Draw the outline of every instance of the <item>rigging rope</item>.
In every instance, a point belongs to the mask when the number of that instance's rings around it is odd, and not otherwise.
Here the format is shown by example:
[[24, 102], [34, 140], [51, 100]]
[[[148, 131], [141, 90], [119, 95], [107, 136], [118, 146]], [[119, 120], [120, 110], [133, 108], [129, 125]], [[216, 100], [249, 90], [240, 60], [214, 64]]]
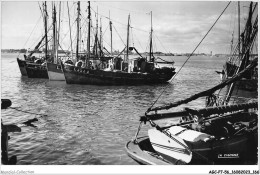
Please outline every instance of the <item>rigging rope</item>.
[[157, 36], [157, 35], [154, 34], [154, 35], [160, 43], [166, 52], [167, 54], [167, 51], [163, 45], [162, 43]]
[[[45, 46], [45, 42], [42, 46], [38, 47], [38, 51], [39, 50], [44, 46]], [[50, 26], [47, 32], [53, 28]], [[48, 40], [47, 43], [49, 43], [49, 42], [52, 38]], [[39, 39], [37, 41], [41, 38], [39, 36]], [[41, 37], [42, 37], [42, 36], [41, 35]]]
[[[45, 35], [44, 31], [43, 34], [36, 39], [33, 43], [34, 44], [30, 44], [32, 45], [28, 48], [30, 48], [36, 45], [37, 42], [38, 44], [38, 41]], [[54, 27], [52, 25], [48, 28], [47, 33]]]
[[130, 25], [132, 37], [133, 46], [134, 48], [134, 42], [133, 31], [131, 27]]
[[[144, 12], [140, 11], [132, 11], [120, 8], [118, 8], [111, 6], [101, 4], [101, 6], [105, 6], [106, 8], [106, 6], [112, 8], [124, 11], [129, 12], [137, 13], [142, 14], [144, 14]], [[100, 4], [97, 0], [97, 2], [94, 1], [95, 3]]]
[[[69, 32], [70, 30], [69, 28], [68, 30], [63, 37], [60, 42], [62, 43], [65, 38]], [[74, 23], [73, 22], [72, 27], [76, 22], [75, 20]], [[69, 49], [71, 47], [70, 45]]]
[[[29, 36], [29, 37], [25, 43], [23, 47], [24, 49], [25, 47], [25, 46], [29, 40], [31, 36], [39, 22], [40, 18], [41, 19], [41, 15], [34, 27], [32, 31]], [[18, 56], [16, 57], [19, 57], [21, 53], [19, 52]]]
[[[98, 14], [103, 17], [104, 17], [104, 18], [114, 22], [120, 24], [124, 26], [127, 26], [127, 24], [124, 24], [118, 21], [114, 20], [113, 20], [110, 18], [106, 16], [101, 14], [101, 13]], [[151, 32], [150, 31], [146, 31], [132, 26], [133, 29], [141, 31], [147, 33]], [[91, 8], [95, 13], [97, 12], [95, 10]]]
[[109, 26], [109, 24], [108, 24], [104, 32], [102, 32], [102, 39], [104, 37], [105, 33], [107, 30]]
[[[110, 43], [109, 43], [105, 40], [103, 38], [103, 42], [104, 42], [110, 47], [111, 47]], [[106, 50], [107, 52], [111, 54], [111, 53]], [[112, 50], [115, 50], [113, 47]], [[105, 47], [104, 46], [104, 48], [105, 48]]]
[[132, 32], [137, 40], [143, 52], [144, 50], [139, 40], [138, 41], [138, 36], [137, 38], [135, 34], [132, 30]]
[[[206, 37], [212, 29], [223, 14], [229, 5], [230, 5], [231, 1], [229, 1], [229, 2], [218, 18], [216, 20], [213, 25], [212, 25], [208, 31], [204, 36], [197, 46], [195, 48], [193, 51], [185, 61], [183, 64], [173, 77], [170, 81], [171, 82], [182, 69], [187, 62], [191, 57], [196, 50], [200, 45], [202, 42]], [[165, 91], [166, 89], [169, 85], [170, 84], [166, 85], [164, 89], [158, 97], [153, 103], [150, 108], [149, 107], [145, 113], [149, 112], [149, 111], [155, 104], [159, 99]]]
[[112, 25], [119, 37], [124, 45], [126, 46], [126, 45], [123, 40], [114, 26], [115, 25]]
[[155, 43], [153, 37], [152, 39], [153, 45], [152, 50], [152, 54], [153, 58], [155, 56], [153, 55], [155, 52], [156, 50], [158, 53], [158, 50], [156, 42]]
[[45, 16], [43, 14], [43, 10], [42, 10], [40, 5], [38, 1], [38, 4], [42, 15]]
[[150, 43], [150, 37], [149, 37], [147, 42], [147, 46], [146, 47], [145, 52], [149, 52], [147, 50], [149, 49]]

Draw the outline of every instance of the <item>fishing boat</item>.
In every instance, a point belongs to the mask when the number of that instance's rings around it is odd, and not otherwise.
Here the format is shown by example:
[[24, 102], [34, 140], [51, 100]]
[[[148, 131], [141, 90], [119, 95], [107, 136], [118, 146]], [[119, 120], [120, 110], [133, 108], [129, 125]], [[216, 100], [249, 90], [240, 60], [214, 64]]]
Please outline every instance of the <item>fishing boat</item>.
[[[235, 74], [243, 70], [254, 58], [259, 57], [257, 53], [253, 54], [253, 47], [256, 45], [258, 16], [256, 16], [257, 12], [257, 3], [250, 2], [248, 16], [244, 29], [242, 33], [240, 31], [240, 2], [238, 2], [238, 40], [235, 46], [231, 55], [227, 60], [223, 67], [223, 69], [220, 73], [223, 81], [230, 78]], [[242, 79], [232, 84], [233, 94], [227, 91], [226, 93], [228, 99], [232, 94], [233, 98], [235, 95], [241, 97], [252, 97], [257, 98], [257, 94], [258, 72], [258, 66], [256, 68], [247, 73]], [[233, 39], [232, 37], [231, 46], [231, 50], [233, 43]]]
[[28, 63], [26, 69], [27, 74], [28, 78], [39, 78], [48, 79], [48, 75], [47, 71], [46, 64], [42, 65], [43, 64]]
[[49, 80], [65, 80], [65, 78], [62, 71], [60, 66], [57, 64], [58, 60], [58, 48], [59, 42], [58, 29], [56, 17], [56, 9], [54, 4], [53, 11], [53, 21], [52, 25], [53, 29], [53, 37], [52, 35], [53, 41], [52, 50], [52, 54], [51, 58], [52, 58], [50, 62], [46, 62], [46, 68]]
[[60, 64], [50, 63], [47, 62], [46, 64], [47, 68], [48, 77], [50, 81], [65, 81], [65, 77]]
[[[208, 105], [206, 102], [206, 108], [197, 109], [185, 107], [184, 110], [175, 112], [164, 111], [188, 103], [202, 97], [209, 99], [219, 90], [225, 87], [229, 87], [230, 93], [234, 90], [231, 85], [239, 81], [251, 71], [257, 68], [258, 62], [258, 58], [254, 58], [244, 69], [236, 73], [231, 77], [224, 80], [216, 86], [191, 96], [188, 98], [161, 106], [153, 107], [154, 103], [145, 113], [145, 115], [140, 117], [140, 124], [134, 138], [126, 144], [126, 151], [129, 157], [141, 164], [160, 165], [184, 165], [193, 164], [197, 165], [216, 164], [224, 165], [231, 164], [235, 165], [246, 164], [257, 164], [258, 154], [257, 156], [258, 146], [258, 104], [257, 99], [241, 103], [232, 104], [227, 101], [223, 104]], [[139, 136], [142, 124], [150, 123], [152, 129], [148, 129], [148, 136]], [[161, 126], [156, 123], [157, 120], [174, 119], [174, 122], [166, 126]], [[257, 32], [258, 25], [254, 26]], [[228, 100], [231, 98], [224, 98]], [[225, 9], [228, 7], [229, 3]]]
[[[35, 46], [34, 50], [29, 53], [28, 55], [24, 54], [24, 60], [23, 60], [19, 58], [17, 58], [17, 62], [21, 73], [23, 77], [24, 76], [28, 76], [27, 72], [26, 67], [32, 67], [41, 65], [43, 63], [42, 59], [38, 58], [32, 55], [37, 51], [38, 51], [39, 48], [43, 41], [46, 36], [45, 34], [36, 46]], [[31, 72], [29, 72], [29, 76], [31, 77]]]
[[[26, 59], [24, 60], [30, 60], [30, 62], [26, 62], [26, 66], [25, 67], [28, 78], [41, 78], [48, 79], [48, 75], [46, 66], [46, 62], [49, 58], [48, 54], [48, 38], [47, 19], [47, 9], [46, 0], [43, 4], [44, 19], [44, 23], [45, 33], [41, 40], [40, 41], [35, 48], [33, 52], [32, 52], [27, 56], [25, 56]], [[42, 58], [37, 58], [34, 56], [31, 55], [38, 49], [44, 39], [45, 41], [45, 56], [41, 57]]]
[[[46, 2], [45, 2], [43, 7], [44, 13], [44, 17], [45, 37], [45, 56], [41, 58], [39, 63], [31, 63], [27, 64], [26, 70], [27, 72], [28, 78], [42, 78], [52, 80], [60, 80], [64, 82], [65, 78], [63, 73], [59, 62], [61, 61], [61, 56], [58, 55], [60, 43], [59, 42], [59, 34], [58, 30], [60, 29], [60, 24], [58, 28], [58, 26], [56, 16], [56, 6], [53, 2], [52, 9], [52, 26], [53, 32], [51, 40], [48, 40], [48, 36], [47, 38], [48, 33], [47, 26], [47, 9]], [[52, 46], [51, 50], [48, 50], [48, 42], [52, 40]], [[59, 20], [60, 22], [60, 17]]]
[[[129, 26], [130, 15], [128, 19], [127, 45], [119, 55], [113, 56], [106, 56], [103, 52], [98, 56], [91, 56], [90, 49], [90, 18], [91, 14], [89, 9], [88, 11], [88, 19], [89, 23], [88, 32], [88, 44], [87, 55], [84, 60], [85, 62], [84, 66], [79, 67], [72, 65], [62, 65], [63, 70], [67, 84], [78, 84], [101, 85], [134, 85], [151, 84], [166, 83], [172, 78], [175, 73], [175, 67], [165, 67], [167, 66], [157, 67], [155, 65], [155, 59], [152, 52], [152, 29], [151, 27], [150, 48], [150, 53], [149, 59], [143, 57], [137, 52], [141, 56], [138, 58], [130, 60], [128, 56], [129, 54], [129, 50], [133, 50], [138, 51], [133, 47], [129, 47], [129, 32], [130, 24]], [[119, 56], [124, 52], [126, 52], [126, 59], [124, 60]], [[96, 42], [96, 48], [100, 46], [100, 42]], [[90, 2], [88, 8], [90, 9]], [[171, 62], [172, 65], [175, 62]], [[112, 55], [112, 48], [111, 53]]]
[[[54, 9], [53, 14], [53, 46], [52, 57], [53, 59], [49, 62], [46, 63], [48, 75], [50, 81], [65, 81], [65, 77], [63, 71], [61, 67], [61, 63], [62, 61], [68, 63], [68, 60], [73, 60], [72, 40], [71, 36], [71, 32], [70, 30], [71, 48], [71, 56], [67, 56], [69, 55], [62, 56], [58, 55], [59, 51], [59, 47], [60, 43], [59, 44], [60, 33], [57, 31], [60, 31], [60, 22], [61, 20], [59, 15], [59, 27], [57, 27], [56, 12]], [[79, 41], [79, 31], [80, 25], [79, 27], [80, 19], [80, 1], [78, 1], [77, 4], [77, 9], [78, 13], [77, 20], [77, 45]], [[70, 15], [68, 1], [67, 3], [68, 11], [69, 27], [70, 29]], [[78, 45], [77, 48], [76, 58], [78, 58]], [[60, 59], [63, 57], [64, 60]]]
[[27, 76], [26, 67], [27, 63], [26, 65], [26, 60], [22, 60], [18, 58], [17, 57], [17, 62], [22, 76]]

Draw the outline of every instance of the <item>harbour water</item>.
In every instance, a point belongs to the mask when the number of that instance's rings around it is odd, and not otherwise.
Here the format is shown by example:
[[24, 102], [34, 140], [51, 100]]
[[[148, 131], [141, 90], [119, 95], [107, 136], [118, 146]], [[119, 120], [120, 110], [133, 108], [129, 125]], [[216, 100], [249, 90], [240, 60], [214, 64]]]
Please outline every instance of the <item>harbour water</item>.
[[[157, 105], [163, 104], [185, 98], [196, 93], [214, 86], [220, 82], [220, 76], [214, 71], [220, 71], [226, 59], [221, 57], [197, 56], [192, 57], [170, 84], [137, 86], [104, 86], [82, 85], [68, 85], [64, 82], [52, 82], [42, 79], [30, 79], [21, 76], [18, 65], [16, 61], [17, 54], [8, 54], [2, 53], [1, 64], [1, 98], [9, 98], [12, 102], [12, 107], [25, 111], [29, 111], [36, 114], [26, 113], [12, 109], [1, 110], [1, 116], [4, 124], [15, 124], [22, 128], [22, 132], [18, 133], [10, 133], [9, 148], [9, 156], [17, 155], [17, 164], [22, 165], [47, 165], [45, 164], [58, 165], [68, 164], [77, 165], [90, 165], [94, 164], [103, 165], [136, 165], [137, 163], [127, 156], [124, 148], [126, 143], [133, 138], [139, 123], [138, 119], [157, 98], [165, 87], [166, 90], [156, 104]], [[168, 56], [162, 58], [175, 61], [175, 65], [177, 72], [187, 57], [181, 56]], [[205, 99], [201, 98], [189, 104], [189, 107], [200, 108], [205, 106]], [[21, 123], [37, 117], [38, 121], [33, 123], [36, 127], [28, 126]], [[140, 135], [147, 135], [147, 129], [142, 129]], [[173, 110], [179, 110], [184, 107], [181, 106]]]

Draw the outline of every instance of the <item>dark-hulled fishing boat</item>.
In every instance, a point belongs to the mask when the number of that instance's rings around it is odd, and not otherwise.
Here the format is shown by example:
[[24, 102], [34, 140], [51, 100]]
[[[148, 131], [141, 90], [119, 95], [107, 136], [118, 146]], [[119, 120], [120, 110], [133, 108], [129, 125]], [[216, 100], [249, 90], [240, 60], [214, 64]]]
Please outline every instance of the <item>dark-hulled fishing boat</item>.
[[24, 60], [23, 60], [19, 58], [17, 58], [17, 62], [21, 73], [23, 77], [24, 76], [28, 76], [27, 71], [28, 70], [26, 70], [29, 65], [29, 67], [31, 66], [33, 67], [34, 65], [38, 65], [38, 66], [42, 64], [43, 60], [32, 55], [39, 49], [39, 47], [44, 39], [46, 35], [45, 35], [36, 46], [32, 52], [28, 55], [24, 55]]
[[[23, 72], [25, 74], [24, 67], [25, 67], [26, 73], [27, 74], [28, 78], [44, 78], [44, 79], [48, 79], [47, 68], [46, 68], [46, 62], [48, 58], [47, 52], [48, 52], [48, 36], [47, 33], [48, 33], [48, 29], [47, 29], [47, 5], [46, 5], [46, 1], [43, 3], [44, 25], [45, 34], [40, 41], [36, 46], [33, 51], [28, 56], [24, 55], [25, 59], [24, 61], [21, 61], [21, 60], [17, 59], [21, 71], [21, 68], [22, 68]], [[35, 56], [32, 56], [39, 49], [40, 45], [42, 44], [43, 40], [45, 40], [45, 51], [44, 52], [45, 53], [45, 56], [41, 58], [37, 58]], [[24, 66], [24, 67], [20, 67], [20, 65]]]
[[26, 69], [28, 78], [41, 78], [46, 79], [50, 78], [48, 76], [47, 68], [46, 65], [37, 64], [33, 63], [28, 63]]
[[[145, 113], [145, 115], [140, 117], [140, 124], [133, 140], [129, 141], [126, 145], [126, 151], [129, 156], [140, 164], [181, 165], [194, 164], [198, 165], [215, 164], [227, 165], [228, 164], [236, 165], [247, 164], [253, 165], [257, 164], [258, 158], [258, 102], [252, 98], [246, 102], [233, 104], [229, 104], [229, 98], [224, 97], [226, 100], [224, 104], [216, 103], [212, 101], [215, 92], [227, 86], [231, 94], [234, 89], [232, 85], [240, 80], [257, 67], [258, 63], [258, 59], [254, 58], [244, 69], [236, 73], [231, 77], [222, 81], [221, 83], [214, 87], [191, 96], [183, 100], [176, 101], [162, 106], [153, 107], [154, 103]], [[206, 97], [206, 108], [198, 109], [184, 108], [184, 111], [172, 112], [167, 112], [163, 111], [195, 100], [202, 97]], [[142, 137], [138, 136], [143, 122], [145, 125], [148, 121], [153, 128], [148, 130], [148, 136]], [[160, 126], [154, 121], [163, 119], [175, 119], [174, 122], [166, 126]], [[254, 29], [258, 30], [257, 24]], [[215, 105], [208, 105], [209, 103]]]
[[20, 60], [22, 59], [17, 58], [17, 62], [22, 76], [27, 76], [26, 65], [27, 65], [25, 60]]
[[[129, 21], [130, 15], [128, 21], [127, 46], [123, 49], [122, 54], [126, 50], [126, 59], [124, 62], [120, 56], [120, 55], [114, 57], [112, 56], [106, 56], [103, 54], [99, 55], [97, 62], [91, 57], [90, 52], [90, 10], [88, 10], [89, 27], [88, 36], [88, 47], [87, 56], [85, 59], [85, 67], [79, 67], [71, 65], [62, 65], [62, 66], [66, 81], [66, 83], [71, 84], [110, 85], [134, 85], [151, 84], [166, 83], [172, 78], [175, 73], [175, 68], [171, 67], [163, 67], [159, 68], [155, 66], [155, 61], [152, 51], [152, 30], [151, 28], [150, 49], [150, 59], [148, 60], [140, 55], [140, 58], [138, 58], [131, 60], [127, 57], [130, 49], [136, 49], [132, 47], [128, 47], [129, 39], [129, 27], [130, 29]], [[88, 8], [90, 9], [90, 3]]]
[[129, 73], [121, 71], [113, 71], [95, 70], [84, 68], [78, 69], [75, 67], [70, 65], [66, 66], [62, 65], [65, 77], [66, 77], [66, 82], [69, 84], [83, 84], [104, 85], [129, 85], [148, 84], [152, 84], [165, 83], [171, 79], [174, 74], [175, 73], [171, 72], [167, 74], [160, 74], [155, 71], [154, 72], [146, 73], [141, 73], [137, 72]]

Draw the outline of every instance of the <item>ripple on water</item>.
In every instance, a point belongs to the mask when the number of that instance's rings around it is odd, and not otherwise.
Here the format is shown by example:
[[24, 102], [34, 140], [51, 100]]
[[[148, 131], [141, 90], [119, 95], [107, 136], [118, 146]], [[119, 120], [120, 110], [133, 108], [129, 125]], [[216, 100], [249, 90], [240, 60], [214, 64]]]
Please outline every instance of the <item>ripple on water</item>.
[[[10, 148], [9, 155], [18, 155], [18, 164], [23, 165], [31, 164], [40, 165], [50, 164], [59, 165], [70, 165], [115, 164], [119, 165], [136, 164], [132, 159], [128, 157], [124, 149], [126, 142], [133, 138], [139, 123], [139, 116], [143, 115], [146, 110], [165, 88], [165, 92], [158, 101], [156, 105], [164, 104], [182, 99], [202, 90], [212, 86], [219, 82], [219, 76], [215, 74], [215, 70], [221, 70], [223, 62], [209, 58], [211, 61], [201, 58], [194, 57], [183, 69], [171, 84], [144, 86], [112, 86], [68, 85], [64, 82], [52, 82], [48, 80], [21, 78], [15, 55], [13, 58], [2, 58], [1, 91], [2, 98], [7, 98], [11, 99], [13, 103], [13, 107], [39, 114], [46, 114], [46, 116], [27, 114], [11, 109], [1, 111], [4, 124], [17, 124], [22, 128], [22, 132], [18, 133], [12, 133], [9, 143]], [[26, 126], [22, 122], [35, 117], [39, 120], [34, 122], [35, 128]], [[193, 108], [204, 106], [204, 99], [200, 99], [190, 104]], [[186, 60], [183, 58], [174, 57], [177, 69]], [[140, 135], [147, 135], [147, 129], [151, 127], [147, 123], [140, 132]], [[180, 110], [184, 106], [172, 110]], [[162, 120], [161, 124], [168, 124]]]

